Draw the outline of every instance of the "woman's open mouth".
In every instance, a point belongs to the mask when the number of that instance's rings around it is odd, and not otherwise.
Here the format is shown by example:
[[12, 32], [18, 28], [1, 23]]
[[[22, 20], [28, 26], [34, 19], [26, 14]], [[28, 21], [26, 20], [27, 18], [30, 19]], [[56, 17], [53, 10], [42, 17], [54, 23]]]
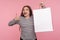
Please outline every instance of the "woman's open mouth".
[[27, 13], [24, 13], [25, 16]]

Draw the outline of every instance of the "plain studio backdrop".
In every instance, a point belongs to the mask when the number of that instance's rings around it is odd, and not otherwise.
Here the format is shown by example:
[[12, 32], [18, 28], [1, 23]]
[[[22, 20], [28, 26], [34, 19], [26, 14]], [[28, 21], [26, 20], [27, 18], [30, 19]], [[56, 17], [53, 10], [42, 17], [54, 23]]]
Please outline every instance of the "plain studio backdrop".
[[20, 15], [22, 7], [27, 4], [28, 5], [30, 5], [33, 10], [41, 8], [39, 6], [39, 5], [41, 1], [45, 2], [46, 7], [51, 7], [52, 16], [52, 20], [53, 26], [54, 31], [50, 32], [36, 32], [36, 33], [38, 40], [60, 40], [60, 17], [59, 19], [60, 15], [60, 0], [0, 0], [0, 40], [19, 40], [20, 36], [21, 31], [20, 33], [19, 29], [19, 25], [15, 24], [17, 25], [12, 26], [8, 26], [8, 22], [12, 20], [16, 15], [17, 12], [19, 16]]

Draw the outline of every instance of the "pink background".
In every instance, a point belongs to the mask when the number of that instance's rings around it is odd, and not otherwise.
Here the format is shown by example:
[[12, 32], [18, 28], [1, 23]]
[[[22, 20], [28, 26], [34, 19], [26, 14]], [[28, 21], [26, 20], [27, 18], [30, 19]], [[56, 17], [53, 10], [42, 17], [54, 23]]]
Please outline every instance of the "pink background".
[[44, 1], [46, 6], [49, 7], [53, 8], [52, 9], [52, 16], [53, 24], [54, 28], [53, 26], [54, 30], [53, 32], [44, 32], [36, 33], [38, 40], [60, 40], [60, 17], [59, 19], [60, 15], [59, 17], [60, 13], [60, 0], [0, 0], [0, 40], [19, 40], [20, 36], [19, 25], [9, 26], [8, 27], [8, 22], [12, 20], [16, 15], [17, 12], [19, 16], [21, 11], [21, 10], [24, 5], [29, 5], [33, 8], [31, 9], [39, 9], [39, 3], [42, 1]]

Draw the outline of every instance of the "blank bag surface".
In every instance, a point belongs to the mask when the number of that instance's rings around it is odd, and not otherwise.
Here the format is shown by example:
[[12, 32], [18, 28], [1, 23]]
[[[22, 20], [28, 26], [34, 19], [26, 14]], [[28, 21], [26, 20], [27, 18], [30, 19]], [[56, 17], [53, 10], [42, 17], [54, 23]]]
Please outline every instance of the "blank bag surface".
[[38, 9], [34, 10], [33, 11], [34, 22], [35, 32], [44, 32], [53, 31], [52, 21], [51, 8], [46, 8], [42, 9]]

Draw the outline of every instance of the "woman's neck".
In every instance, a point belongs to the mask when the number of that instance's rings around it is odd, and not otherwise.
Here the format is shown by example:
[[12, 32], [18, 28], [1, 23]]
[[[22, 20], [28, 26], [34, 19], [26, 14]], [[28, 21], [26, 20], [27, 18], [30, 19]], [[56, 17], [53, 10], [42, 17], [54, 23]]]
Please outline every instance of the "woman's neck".
[[31, 17], [29, 16], [24, 17], [27, 19], [28, 19]]

